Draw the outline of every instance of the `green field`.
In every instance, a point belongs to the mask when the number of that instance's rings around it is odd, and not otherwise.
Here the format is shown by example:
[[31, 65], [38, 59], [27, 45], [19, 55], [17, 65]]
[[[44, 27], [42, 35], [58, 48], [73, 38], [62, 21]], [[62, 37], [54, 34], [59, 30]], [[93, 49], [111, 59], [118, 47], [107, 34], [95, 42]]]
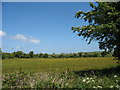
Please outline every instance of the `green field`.
[[[36, 59], [7, 59], [3, 60], [2, 67], [3, 65], [3, 75], [2, 77], [3, 81], [2, 86], [3, 84], [3, 88], [120, 88], [120, 76], [119, 71], [120, 67], [118, 63], [111, 57], [98, 57], [94, 58], [92, 57], [90, 58], [63, 58], [55, 59], [51, 58], [44, 59], [46, 58]], [[21, 67], [22, 71], [20, 69]], [[88, 70], [91, 69], [93, 70]], [[99, 69], [101, 70], [96, 70]], [[32, 72], [34, 73], [29, 73]], [[69, 71], [68, 69], [69, 67]]]
[[56, 72], [62, 72], [68, 70], [69, 67], [69, 70], [74, 71], [88, 70], [91, 69], [101, 69], [111, 67], [117, 66], [118, 65], [115, 60], [114, 61], [112, 57], [94, 57], [96, 58], [91, 57], [89, 58], [66, 58], [56, 59], [51, 58], [50, 60], [50, 58], [44, 59], [46, 58], [36, 59], [8, 59], [8, 60], [6, 59], [2, 61], [2, 70], [3, 74], [7, 73], [11, 73], [19, 71], [20, 67], [23, 71], [28, 72], [47, 72], [51, 71]]

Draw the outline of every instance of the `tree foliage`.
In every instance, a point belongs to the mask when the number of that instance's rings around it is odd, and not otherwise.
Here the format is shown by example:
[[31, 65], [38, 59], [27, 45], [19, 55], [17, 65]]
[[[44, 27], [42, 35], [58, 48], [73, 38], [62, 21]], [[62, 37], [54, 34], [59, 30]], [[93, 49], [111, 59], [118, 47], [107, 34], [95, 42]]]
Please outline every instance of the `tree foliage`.
[[89, 22], [89, 25], [87, 25], [80, 27], [72, 27], [73, 32], [77, 32], [78, 36], [84, 36], [82, 37], [87, 39], [85, 40], [90, 41], [87, 43], [91, 43], [92, 40], [98, 41], [99, 45], [99, 48], [109, 52], [113, 51], [114, 52], [113, 55], [116, 59], [120, 60], [120, 10], [119, 5], [120, 7], [120, 2], [97, 2], [97, 5], [95, 5], [92, 3], [90, 3], [90, 5], [92, 8], [92, 10], [87, 12], [79, 11], [76, 13], [75, 17], [81, 19], [85, 19], [83, 20]]
[[14, 56], [18, 58], [23, 58], [21, 57], [25, 54], [21, 51], [16, 51], [18, 52], [13, 52]]
[[44, 58], [48, 58], [48, 54], [46, 53], [41, 56]]
[[31, 58], [34, 56], [34, 52], [32, 51], [30, 51], [29, 54]]
[[[62, 53], [58, 54], [52, 53], [54, 54], [42, 53], [36, 54], [32, 51], [31, 51], [28, 53], [26, 53], [22, 51], [17, 51], [12, 53], [2, 52], [1, 50], [1, 55], [2, 53], [1, 57], [2, 59], [6, 59], [21, 58], [73, 58], [88, 57], [102, 57], [106, 56], [107, 53], [97, 52], [85, 52], [71, 53]], [[111, 56], [111, 54], [108, 55]]]
[[101, 56], [104, 57], [109, 53], [104, 51], [102, 53], [101, 51]]

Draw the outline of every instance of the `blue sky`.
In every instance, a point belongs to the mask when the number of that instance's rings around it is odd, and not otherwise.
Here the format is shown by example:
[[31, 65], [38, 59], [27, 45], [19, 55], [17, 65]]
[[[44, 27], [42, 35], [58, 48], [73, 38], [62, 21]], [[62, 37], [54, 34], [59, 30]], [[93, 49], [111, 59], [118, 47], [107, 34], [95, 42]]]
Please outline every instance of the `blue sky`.
[[39, 52], [46, 53], [62, 53], [81, 52], [86, 52], [99, 51], [98, 45], [97, 42], [92, 42], [89, 46], [85, 40], [82, 40], [82, 37], [77, 36], [76, 34], [72, 32], [71, 27], [74, 26], [82, 26], [88, 24], [88, 23], [76, 18], [74, 18], [75, 14], [78, 10], [87, 11], [91, 10], [91, 7], [90, 7], [88, 2], [75, 2], [77, 3], [69, 2], [43, 2], [36, 2], [38, 3], [30, 2], [16, 2], [18, 3], [12, 2], [4, 2], [2, 5], [2, 33], [4, 33], [4, 35], [2, 35], [2, 47], [3, 51], [7, 52], [11, 52], [21, 50], [25, 52], [28, 52], [32, 50], [36, 53], [41, 53]]

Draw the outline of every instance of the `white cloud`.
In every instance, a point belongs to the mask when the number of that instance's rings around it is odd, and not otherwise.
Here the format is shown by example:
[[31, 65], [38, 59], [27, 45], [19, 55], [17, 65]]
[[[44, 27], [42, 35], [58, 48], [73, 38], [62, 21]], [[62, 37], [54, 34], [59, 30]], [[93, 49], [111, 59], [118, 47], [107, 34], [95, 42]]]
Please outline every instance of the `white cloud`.
[[13, 37], [15, 39], [25, 41], [27, 40], [27, 36], [26, 38], [25, 36], [21, 34], [17, 34], [17, 35]]
[[40, 40], [35, 39], [31, 39], [30, 42], [35, 43], [36, 43], [36, 44], [40, 42]]
[[6, 35], [6, 33], [1, 30], [0, 31], [0, 37], [1, 37]]
[[13, 39], [24, 41], [32, 43], [37, 44], [41, 41], [32, 37], [25, 37], [27, 36], [20, 34], [16, 34], [18, 35], [13, 36]]

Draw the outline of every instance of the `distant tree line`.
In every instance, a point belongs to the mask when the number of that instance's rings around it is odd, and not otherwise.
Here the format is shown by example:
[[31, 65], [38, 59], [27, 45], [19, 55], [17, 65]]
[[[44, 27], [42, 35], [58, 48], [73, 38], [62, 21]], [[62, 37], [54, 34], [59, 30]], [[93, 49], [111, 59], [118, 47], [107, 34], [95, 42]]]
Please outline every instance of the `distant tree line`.
[[72, 53], [63, 53], [59, 54], [51, 53], [53, 54], [43, 53], [35, 54], [34, 51], [30, 51], [29, 53], [25, 53], [21, 51], [17, 51], [12, 53], [2, 52], [1, 50], [1, 55], [2, 53], [1, 57], [2, 55], [2, 59], [6, 59], [21, 58], [72, 58], [87, 57], [101, 57], [110, 56], [112, 55], [107, 55], [108, 53], [104, 51], [100, 52], [86, 52]]

